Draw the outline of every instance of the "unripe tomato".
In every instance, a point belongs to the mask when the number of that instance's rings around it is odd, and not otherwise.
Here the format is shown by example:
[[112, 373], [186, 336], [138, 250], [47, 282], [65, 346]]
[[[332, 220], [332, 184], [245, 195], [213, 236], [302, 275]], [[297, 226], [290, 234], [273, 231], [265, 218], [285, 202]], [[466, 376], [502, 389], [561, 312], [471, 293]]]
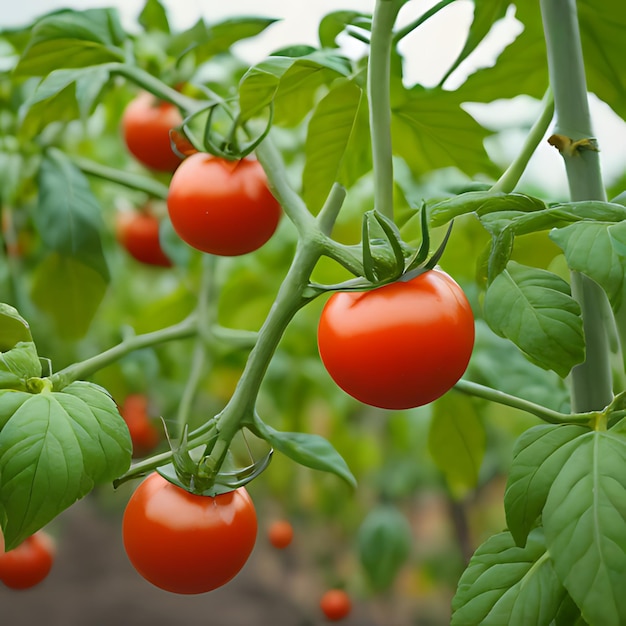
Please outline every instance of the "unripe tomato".
[[116, 220], [116, 237], [121, 244], [133, 258], [144, 264], [162, 267], [171, 267], [172, 263], [162, 250], [159, 237], [160, 222], [155, 215], [143, 212], [120, 212]]
[[55, 553], [55, 546], [51, 537], [44, 531], [38, 531], [12, 550], [4, 552], [4, 541], [2, 541], [2, 553], [0, 553], [0, 581], [9, 588], [17, 590], [28, 589], [38, 584], [46, 578], [50, 571], [53, 564]]
[[284, 549], [293, 541], [294, 531], [291, 523], [286, 520], [276, 520], [268, 527], [268, 539], [273, 546], [278, 549]]
[[340, 589], [331, 589], [324, 593], [320, 601], [320, 606], [324, 614], [329, 621], [339, 621], [348, 616], [352, 608], [350, 597], [346, 592]]
[[268, 241], [277, 228], [281, 215], [280, 205], [269, 190], [265, 174], [261, 166], [256, 160], [248, 159], [229, 161], [203, 153], [196, 153], [186, 158], [173, 175], [170, 185], [167, 203], [170, 217], [174, 229], [183, 241], [195, 248], [204, 252], [222, 256], [236, 256], [254, 251]]
[[127, 105], [122, 116], [121, 127], [123, 138], [128, 149], [134, 157], [144, 165], [154, 170], [166, 172], [172, 172], [179, 164], [181, 160], [179, 156], [171, 150], [169, 130], [182, 124], [182, 117], [177, 108], [170, 103], [160, 100], [148, 92], [142, 92]]
[[341, 292], [331, 295], [322, 312], [318, 329], [318, 345], [321, 358], [328, 372], [339, 387], [365, 404], [387, 409], [407, 409], [427, 404], [450, 390], [463, 374], [468, 364], [474, 344], [474, 320], [471, 308], [460, 286], [443, 271], [433, 269], [407, 281], [399, 281], [365, 292]]
[[141, 576], [160, 589], [181, 594], [197, 594], [210, 591], [227, 583], [239, 572], [248, 559], [254, 546], [257, 532], [257, 519], [253, 502], [244, 487], [213, 497], [192, 494], [166, 480], [157, 473], [153, 473], [140, 484], [129, 500], [124, 514], [122, 528], [124, 546], [132, 564]]
[[133, 447], [133, 457], [141, 457], [146, 455], [154, 449], [160, 442], [160, 434], [150, 420], [148, 412], [148, 399], [143, 394], [131, 394], [125, 398], [120, 412], [127, 425], [130, 434]]

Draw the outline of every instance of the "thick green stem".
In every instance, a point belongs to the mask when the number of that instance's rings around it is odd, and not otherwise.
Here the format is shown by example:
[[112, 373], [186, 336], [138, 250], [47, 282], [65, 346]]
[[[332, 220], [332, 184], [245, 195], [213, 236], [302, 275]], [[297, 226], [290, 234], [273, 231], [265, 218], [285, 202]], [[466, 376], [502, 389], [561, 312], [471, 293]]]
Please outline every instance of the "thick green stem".
[[250, 354], [241, 377], [229, 402], [217, 418], [218, 436], [206, 465], [208, 469], [217, 474], [234, 436], [246, 421], [251, 421], [254, 415], [256, 400], [264, 377], [270, 362], [287, 326], [297, 312], [307, 301], [304, 295], [309, 283], [310, 276], [321, 255], [321, 249], [317, 243], [306, 239], [300, 241], [291, 266], [280, 288], [274, 303], [259, 333], [257, 342]]
[[539, 144], [545, 135], [554, 116], [554, 98], [551, 89], [548, 89], [542, 101], [542, 108], [539, 116], [531, 128], [521, 149], [515, 160], [512, 162], [496, 183], [492, 186], [491, 191], [505, 193], [509, 193], [513, 192], [526, 169], [531, 158]]
[[371, 49], [368, 69], [367, 88], [375, 186], [374, 208], [393, 221], [393, 168], [391, 130], [390, 65], [393, 35], [393, 28], [400, 6], [395, 0], [377, 0], [372, 24]]
[[[575, 0], [540, 0], [547, 47], [550, 82], [554, 94], [557, 122], [555, 133], [573, 142], [584, 140], [593, 140], [593, 136], [576, 5]], [[602, 409], [613, 399], [609, 339], [603, 320], [607, 305], [607, 297], [603, 290], [585, 276], [572, 272], [571, 279], [573, 296], [581, 306], [586, 346], [586, 360], [572, 370], [572, 410], [580, 412]], [[572, 201], [606, 200], [598, 154], [594, 149], [576, 150], [562, 149]]]

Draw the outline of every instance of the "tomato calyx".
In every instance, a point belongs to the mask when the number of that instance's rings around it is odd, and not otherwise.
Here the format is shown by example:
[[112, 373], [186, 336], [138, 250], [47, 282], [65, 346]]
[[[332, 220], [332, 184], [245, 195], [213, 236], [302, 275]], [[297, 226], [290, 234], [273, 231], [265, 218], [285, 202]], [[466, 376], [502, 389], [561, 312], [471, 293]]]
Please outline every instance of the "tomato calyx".
[[[238, 161], [250, 155], [261, 143], [267, 136], [272, 126], [274, 110], [273, 103], [269, 103], [267, 118], [259, 132], [253, 135], [247, 120], [241, 117], [222, 101], [213, 100], [208, 106], [194, 112], [185, 119], [181, 125], [169, 132], [173, 148], [182, 158], [197, 152], [205, 152], [229, 161]], [[225, 130], [218, 132], [218, 127]]]
[[212, 497], [233, 491], [249, 483], [262, 473], [268, 467], [273, 455], [272, 448], [255, 460], [250, 453], [250, 462], [242, 467], [242, 464], [236, 461], [232, 452], [228, 450], [223, 460], [218, 461], [217, 466], [211, 452], [217, 439], [217, 435], [213, 436], [208, 444], [197, 446], [190, 448], [188, 441], [188, 430], [186, 426], [180, 441], [174, 442], [168, 437], [172, 453], [172, 462], [156, 468], [157, 473], [173, 484], [193, 494]]
[[363, 275], [334, 285], [309, 284], [305, 297], [312, 299], [324, 293], [338, 291], [369, 291], [397, 281], [407, 282], [436, 267], [444, 252], [450, 237], [453, 225], [452, 219], [442, 242], [429, 258], [430, 242], [426, 206], [423, 202], [420, 212], [422, 238], [419, 248], [414, 248], [403, 241], [399, 230], [394, 222], [376, 210], [366, 212], [363, 217], [361, 246], [363, 263]]

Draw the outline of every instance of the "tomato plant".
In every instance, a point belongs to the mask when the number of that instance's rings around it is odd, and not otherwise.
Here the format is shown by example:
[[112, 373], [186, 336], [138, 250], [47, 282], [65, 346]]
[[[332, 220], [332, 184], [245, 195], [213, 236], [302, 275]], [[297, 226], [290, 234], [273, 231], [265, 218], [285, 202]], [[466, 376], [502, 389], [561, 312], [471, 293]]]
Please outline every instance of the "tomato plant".
[[[51, 12], [22, 29], [0, 33], [0, 236], [0, 523], [7, 549], [12, 550], [100, 484], [113, 481], [116, 487], [159, 470], [139, 486], [127, 509], [125, 538], [140, 572], [166, 588], [188, 593], [220, 585], [244, 565], [257, 525], [243, 486], [254, 479], [267, 510], [292, 510], [313, 538], [293, 555], [359, 585], [365, 601], [384, 606], [382, 623], [415, 623], [424, 604], [435, 605], [441, 623], [576, 624], [615, 626], [626, 623], [622, 573], [626, 570], [625, 479], [626, 427], [625, 337], [626, 199], [622, 141], [593, 130], [588, 89], [624, 128], [626, 89], [620, 73], [626, 23], [620, 0], [474, 1], [469, 30], [441, 48], [454, 56], [431, 84], [412, 77], [416, 59], [442, 59], [423, 32], [450, 15], [448, 34], [461, 22], [453, 12], [468, 4], [443, 0], [424, 11], [417, 0], [374, 0], [374, 12], [334, 11], [320, 20], [316, 41], [281, 49], [251, 64], [238, 57], [238, 43], [273, 28], [273, 18], [242, 17], [176, 31], [159, 0], [145, 0], [136, 32], [127, 32], [114, 9]], [[173, 270], [152, 273], [120, 257], [107, 227], [119, 210], [166, 203], [172, 223], [160, 228]], [[130, 431], [113, 399], [147, 387], [159, 405], [169, 435], [161, 450], [133, 462]], [[205, 506], [214, 514], [243, 499], [245, 541], [227, 524], [228, 540], [204, 541], [201, 531], [176, 532]], [[518, 30], [489, 67], [473, 63], [502, 20]], [[167, 525], [147, 513], [171, 495], [185, 504], [158, 508]], [[614, 151], [619, 157], [605, 183], [600, 165]], [[329, 472], [347, 484], [347, 492], [309, 470]], [[148, 122], [167, 113], [153, 145]], [[148, 168], [130, 162], [119, 129], [131, 149]], [[532, 169], [542, 159], [566, 170], [563, 178], [549, 167]], [[528, 110], [524, 120], [512, 118], [518, 106]], [[289, 471], [288, 460], [306, 468]]]
[[124, 546], [131, 563], [143, 577], [156, 586], [171, 592], [183, 594], [196, 594], [210, 591], [227, 583], [240, 571], [248, 559], [254, 546], [257, 532], [257, 520], [254, 504], [244, 487], [212, 497], [192, 494], [166, 480], [155, 472], [144, 480], [133, 493], [125, 510], [122, 527]]
[[285, 520], [275, 520], [270, 525], [267, 532], [268, 539], [272, 546], [278, 549], [283, 549], [290, 545], [293, 539], [294, 533], [293, 527], [289, 521]]
[[266, 176], [258, 161], [251, 159], [228, 161], [205, 154], [197, 153], [186, 158], [174, 175], [170, 184], [167, 202], [170, 218], [175, 231], [185, 242], [203, 252], [224, 256], [242, 255], [256, 250], [269, 240], [277, 228], [281, 215], [280, 206], [268, 188]]
[[443, 395], [460, 379], [468, 365], [474, 343], [474, 318], [467, 298], [456, 282], [443, 272], [435, 269], [423, 273], [406, 281], [401, 281], [366, 292], [345, 292], [332, 295], [322, 311], [318, 332], [318, 342], [321, 358], [334, 381], [350, 395], [367, 404], [386, 409], [405, 409], [424, 405]]
[[31, 588], [43, 581], [48, 575], [53, 565], [55, 553], [55, 546], [51, 537], [44, 531], [38, 531], [15, 548], [6, 552], [0, 552], [0, 581], [9, 588], [19, 590]]
[[352, 609], [352, 605], [350, 597], [344, 590], [338, 589], [331, 589], [324, 593], [320, 600], [320, 608], [329, 621], [338, 621], [342, 620], [348, 616]]
[[160, 223], [157, 217], [148, 212], [121, 212], [116, 219], [116, 235], [118, 240], [132, 257], [144, 264], [170, 268], [172, 262], [163, 251], [159, 239]]
[[172, 172], [180, 162], [180, 157], [172, 150], [170, 142], [170, 130], [182, 124], [182, 118], [177, 108], [168, 102], [157, 99], [150, 92], [142, 92], [133, 99], [126, 107], [121, 119], [121, 131], [125, 144], [132, 155], [145, 166], [157, 171]]
[[146, 396], [142, 394], [130, 394], [124, 400], [120, 412], [128, 428], [133, 446], [133, 456], [140, 457], [147, 455], [150, 452], [158, 445], [161, 439], [160, 433], [150, 419], [148, 411], [148, 400]]

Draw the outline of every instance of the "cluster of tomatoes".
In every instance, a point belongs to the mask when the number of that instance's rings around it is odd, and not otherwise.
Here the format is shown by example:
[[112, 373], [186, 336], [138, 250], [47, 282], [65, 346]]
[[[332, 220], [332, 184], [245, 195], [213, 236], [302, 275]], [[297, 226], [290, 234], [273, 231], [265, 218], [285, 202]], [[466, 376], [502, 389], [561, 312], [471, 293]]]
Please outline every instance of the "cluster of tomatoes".
[[[176, 107], [147, 93], [142, 93], [129, 103], [124, 112], [121, 123], [122, 135], [129, 152], [150, 170], [172, 173], [167, 201], [168, 214], [174, 229], [183, 241], [202, 252], [223, 256], [236, 256], [252, 252], [267, 242], [275, 232], [281, 217], [280, 205], [269, 190], [265, 173], [257, 161], [249, 158], [232, 161], [197, 152], [182, 159], [172, 148], [170, 131], [181, 125], [183, 121]], [[167, 267], [172, 263], [162, 250], [159, 237], [159, 220], [146, 206], [142, 211], [120, 215], [117, 225], [117, 238], [134, 258], [146, 264]]]
[[[334, 293], [327, 301], [319, 322], [318, 343], [321, 359], [332, 379], [348, 394], [366, 404], [392, 410], [412, 408], [432, 402], [453, 387], [467, 367], [474, 343], [474, 321], [471, 308], [460, 286], [444, 272], [434, 269], [368, 291]], [[172, 131], [183, 122], [175, 106], [142, 93], [127, 107], [122, 120], [122, 133], [129, 151], [148, 168], [172, 173], [166, 205], [172, 226], [183, 241], [201, 252], [223, 256], [237, 256], [257, 250], [273, 236], [281, 217], [281, 207], [269, 189], [265, 173], [257, 161], [248, 157], [234, 162], [195, 151], [183, 158], [172, 147]], [[130, 561], [142, 576], [161, 589], [183, 594], [204, 593], [225, 584], [239, 572], [253, 551], [257, 533], [257, 518], [253, 502], [244, 487], [214, 497], [191, 494], [154, 472], [141, 483], [129, 500], [123, 519], [123, 541]], [[160, 222], [148, 209], [118, 221], [118, 238], [131, 255], [143, 263], [159, 266], [172, 264], [159, 245]], [[128, 398], [123, 409], [137, 454], [144, 454], [157, 444], [140, 398]], [[329, 620], [340, 620], [351, 611], [350, 599], [343, 590], [333, 589], [323, 596], [319, 605]], [[269, 541], [279, 549], [289, 545], [294, 534], [290, 524], [286, 522], [270, 527]]]

